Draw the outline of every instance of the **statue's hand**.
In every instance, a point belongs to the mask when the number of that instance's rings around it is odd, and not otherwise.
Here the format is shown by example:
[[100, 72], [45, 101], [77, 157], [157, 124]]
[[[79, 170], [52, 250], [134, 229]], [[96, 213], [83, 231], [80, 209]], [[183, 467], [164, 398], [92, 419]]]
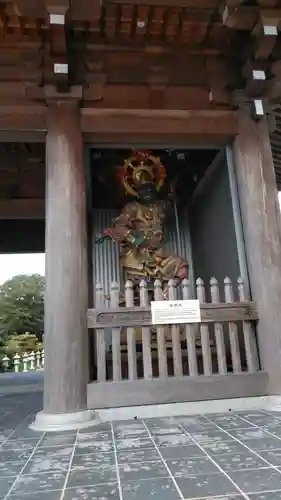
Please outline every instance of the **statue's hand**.
[[121, 227], [115, 226], [117, 227], [107, 228], [105, 229], [103, 235], [104, 233], [104, 236], [112, 239], [115, 241], [120, 242], [124, 241], [124, 237], [127, 231], [129, 231], [125, 228], [120, 226]]
[[99, 244], [103, 242], [106, 238], [104, 235], [100, 234], [99, 234], [95, 236], [95, 244]]

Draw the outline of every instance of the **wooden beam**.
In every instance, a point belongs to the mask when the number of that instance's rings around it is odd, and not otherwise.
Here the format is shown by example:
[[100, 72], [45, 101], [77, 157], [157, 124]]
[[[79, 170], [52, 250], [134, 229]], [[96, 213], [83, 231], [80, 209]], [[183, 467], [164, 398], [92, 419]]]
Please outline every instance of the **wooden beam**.
[[100, 0], [91, 0], [89, 3], [89, 0], [71, 0], [71, 18], [76, 21], [87, 21], [91, 22], [95, 21], [99, 21], [101, 13], [101, 4], [102, 4]]
[[6, 200], [0, 199], [0, 219], [44, 219], [45, 215], [45, 199], [10, 199]]
[[46, 16], [47, 12], [46, 12], [44, 0], [14, 0], [14, 6], [15, 4], [17, 14], [22, 17], [35, 18], [43, 18]]
[[278, 28], [280, 24], [281, 16], [281, 11], [269, 10], [262, 10], [260, 13], [260, 19], [254, 29], [252, 33], [254, 40], [254, 50], [256, 59], [267, 59], [271, 55], [277, 41], [278, 35]]
[[191, 140], [197, 136], [202, 137], [202, 140], [214, 140], [222, 138], [226, 140], [232, 137], [236, 134], [236, 116], [234, 112], [230, 111], [208, 110], [183, 111], [181, 110], [127, 110], [83, 108], [81, 114], [82, 132], [106, 136], [112, 134], [131, 134], [139, 134], [139, 138], [144, 134], [151, 134], [151, 139], [153, 142], [153, 135], [164, 136], [168, 139], [171, 136], [182, 135]]
[[222, 21], [225, 26], [229, 28], [237, 30], [241, 30], [252, 31], [258, 20], [259, 16], [259, 8], [256, 6], [232, 5], [227, 2], [222, 10]]
[[[151, 307], [124, 307], [116, 309], [88, 309], [88, 328], [136, 327], [152, 325], [151, 314]], [[254, 303], [249, 301], [247, 302], [242, 302], [211, 304], [203, 304], [200, 306], [202, 323], [209, 323], [233, 321], [241, 321], [246, 320], [250, 321], [258, 319], [258, 314]]]
[[36, 131], [41, 132], [45, 132], [47, 127], [46, 124], [46, 105], [22, 105], [6, 106], [2, 105], [4, 106], [0, 106], [0, 132], [5, 131], [11, 131], [12, 133], [16, 133], [21, 131], [28, 132]]
[[[164, 7], [174, 7], [189, 8], [193, 7], [197, 9], [205, 8], [209, 8], [211, 10], [216, 8], [217, 4], [217, 0], [176, 0], [176, 3], [172, 0], [130, 0], [129, 4], [133, 6], [137, 6], [141, 5], [141, 6]], [[123, 4], [125, 0], [110, 0], [110, 4]]]
[[68, 49], [66, 29], [66, 15], [69, 8], [69, 0], [46, 0], [46, 8], [49, 14], [50, 31], [51, 53], [53, 60], [53, 70], [57, 85], [57, 90], [66, 91], [69, 85], [69, 64]]

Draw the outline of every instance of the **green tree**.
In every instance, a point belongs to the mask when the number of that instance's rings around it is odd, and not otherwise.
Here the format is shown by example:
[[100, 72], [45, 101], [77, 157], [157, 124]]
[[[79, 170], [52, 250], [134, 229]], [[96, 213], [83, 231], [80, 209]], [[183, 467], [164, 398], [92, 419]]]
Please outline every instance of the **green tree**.
[[17, 335], [25, 333], [32, 333], [39, 337], [43, 334], [44, 314], [44, 300], [45, 278], [39, 275], [35, 274], [33, 275], [19, 275], [14, 277], [3, 284], [0, 288], [0, 337], [5, 340], [12, 335]]
[[21, 354], [28, 352], [35, 351], [43, 348], [43, 344], [40, 342], [35, 334], [23, 333], [23, 334], [11, 336], [5, 343], [5, 354], [12, 358], [16, 353]]

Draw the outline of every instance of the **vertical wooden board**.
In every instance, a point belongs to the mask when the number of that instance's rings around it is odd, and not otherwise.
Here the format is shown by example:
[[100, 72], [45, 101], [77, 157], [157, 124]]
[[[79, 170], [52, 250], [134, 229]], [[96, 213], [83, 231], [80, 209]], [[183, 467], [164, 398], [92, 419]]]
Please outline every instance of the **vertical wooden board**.
[[[158, 355], [159, 377], [168, 377], [167, 356], [166, 348], [165, 333], [165, 327], [157, 327], [157, 343]], [[154, 300], [163, 300], [163, 294], [161, 282], [157, 279], [154, 284]]]
[[[173, 356], [174, 376], [183, 376], [182, 361], [181, 343], [180, 336], [180, 329], [179, 325], [171, 325], [172, 344]], [[169, 300], [176, 300], [176, 290], [175, 288], [176, 284], [175, 280], [170, 280], [168, 284], [168, 292]]]
[[[97, 378], [98, 382], [106, 381], [106, 349], [105, 340], [104, 329], [96, 329], [96, 352], [97, 360], [96, 358], [97, 368]], [[96, 284], [96, 308], [105, 308], [104, 292], [103, 288], [101, 284]]]
[[[214, 328], [216, 344], [218, 365], [219, 373], [224, 374], [227, 372], [226, 356], [225, 347], [224, 336], [223, 325], [220, 323], [215, 323]], [[210, 281], [210, 287], [211, 299], [212, 303], [220, 303], [219, 289], [218, 282], [214, 277]]]
[[[153, 374], [152, 367], [151, 344], [151, 329], [148, 327], [142, 327], [142, 343], [143, 363], [144, 379], [148, 379], [152, 378]], [[147, 284], [144, 279], [140, 284], [140, 306], [149, 306], [149, 299], [148, 295]]]
[[[203, 365], [204, 375], [212, 375], [212, 363], [211, 354], [210, 341], [209, 326], [207, 325], [201, 324], [200, 328], [201, 338], [202, 351], [203, 361]], [[196, 282], [197, 288], [197, 297], [201, 304], [206, 302], [204, 283], [202, 279], [198, 278]]]
[[[259, 365], [257, 349], [257, 345], [254, 328], [252, 323], [245, 320], [242, 324], [242, 327], [244, 339], [245, 350], [247, 363], [247, 367], [249, 372], [254, 372], [259, 369]], [[242, 302], [246, 300], [244, 288], [244, 283], [242, 278], [238, 278], [238, 288], [239, 300]]]
[[[237, 326], [234, 322], [229, 322], [228, 325], [230, 342], [230, 346], [232, 361], [232, 365], [234, 373], [238, 373], [242, 371], [241, 363], [241, 359], [238, 335], [238, 331]], [[228, 303], [234, 302], [233, 291], [231, 280], [229, 278], [225, 278], [224, 282], [225, 298], [225, 302]]]
[[[196, 325], [186, 324], [185, 327], [185, 331], [187, 347], [188, 358], [189, 376], [198, 376], [198, 369], [196, 349]], [[182, 283], [182, 288], [183, 300], [187, 300], [191, 298], [190, 287], [188, 280], [184, 279]]]
[[[128, 364], [128, 370], [129, 380], [133, 380], [137, 379], [137, 373], [136, 350], [136, 339], [135, 328], [127, 327], [127, 342]], [[126, 307], [130, 307], [134, 305], [134, 300], [133, 283], [128, 280], [125, 284], [125, 299]]]
[[[112, 347], [113, 381], [117, 381], [122, 379], [121, 365], [121, 361], [120, 328], [112, 328]], [[111, 299], [110, 304], [113, 309], [119, 307], [119, 287], [118, 283], [112, 283], [111, 288]]]

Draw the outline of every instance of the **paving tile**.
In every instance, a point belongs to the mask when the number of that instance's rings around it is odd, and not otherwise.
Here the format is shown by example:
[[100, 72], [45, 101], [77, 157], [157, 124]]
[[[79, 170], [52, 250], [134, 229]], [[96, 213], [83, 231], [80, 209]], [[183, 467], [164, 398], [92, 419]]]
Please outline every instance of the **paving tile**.
[[81, 487], [66, 489], [64, 495], [63, 500], [120, 500], [118, 484], [114, 483], [112, 484], [106, 484], [88, 487]]
[[54, 472], [52, 473], [46, 473], [30, 475], [23, 475], [19, 477], [14, 486], [11, 493], [17, 493], [26, 494], [44, 491], [53, 490], [61, 490], [63, 487], [66, 475], [66, 472]]
[[246, 451], [246, 448], [241, 444], [237, 442], [233, 441], [231, 442], [226, 442], [204, 443], [200, 443], [200, 444], [207, 453], [211, 456], [215, 456], [221, 454], [225, 454], [229, 453], [231, 454], [238, 453], [242, 453]]
[[278, 426], [267, 426], [262, 429], [274, 435], [275, 436], [280, 438], [280, 447], [281, 445], [281, 427], [280, 425]]
[[143, 480], [160, 478], [169, 476], [169, 473], [163, 462], [153, 462], [131, 463], [123, 464], [119, 465], [119, 471], [121, 483], [124, 481], [127, 482]]
[[21, 460], [23, 461], [27, 461], [33, 451], [33, 449], [28, 449], [30, 450], [22, 450], [24, 451], [18, 450], [14, 450], [0, 451], [0, 464], [4, 463], [5, 464], [9, 463], [10, 462], [16, 462]]
[[245, 492], [258, 492], [268, 490], [277, 489], [281, 489], [281, 474], [276, 471], [272, 469], [254, 469], [256, 470], [230, 471], [228, 473], [229, 475], [241, 489]]
[[142, 449], [138, 450], [126, 451], [117, 452], [117, 458], [118, 464], [134, 463], [143, 462], [157, 461], [161, 461], [160, 455], [159, 454], [156, 448], [153, 448], [149, 449]]
[[68, 454], [64, 455], [51, 455], [51, 456], [47, 454], [46, 456], [38, 457], [32, 457], [24, 469], [24, 474], [35, 474], [44, 472], [67, 471], [69, 467], [71, 455]]
[[218, 496], [206, 497], [199, 499], [202, 500], [244, 500], [245, 497], [238, 495], [229, 495], [225, 496]]
[[140, 481], [131, 483], [127, 483], [122, 485], [122, 494], [123, 500], [150, 500], [148, 499], [157, 500], [176, 500], [180, 499], [179, 493], [171, 479], [156, 479], [158, 480]]
[[203, 475], [176, 478], [177, 483], [185, 499], [200, 497], [198, 498], [209, 496], [221, 495], [225, 495], [233, 493], [238, 493], [238, 491], [232, 483], [227, 477], [222, 474], [218, 473], [219, 474]]
[[101, 453], [90, 453], [79, 455], [75, 453], [73, 459], [71, 468], [76, 470], [81, 469], [101, 466], [102, 465], [107, 466], [111, 466], [115, 464], [115, 457], [113, 452]]
[[115, 465], [111, 466], [106, 466], [105, 465], [98, 467], [93, 467], [86, 470], [75, 470], [71, 470], [69, 476], [67, 484], [68, 488], [72, 487], [89, 486], [97, 484], [103, 484], [112, 483], [117, 481], [117, 471]]
[[113, 451], [113, 443], [106, 440], [101, 440], [101, 441], [93, 439], [77, 443], [76, 447], [75, 448], [75, 452], [77, 455], [81, 454], [99, 452], [104, 452], [102, 453]]
[[26, 440], [7, 441], [0, 446], [0, 451], [10, 451], [14, 450], [23, 451], [33, 449], [37, 446], [38, 442], [38, 439], [34, 440], [33, 439], [29, 439], [27, 440]]
[[275, 466], [281, 466], [281, 449], [276, 449], [276, 450], [258, 451], [259, 455], [266, 460], [271, 464]]
[[153, 438], [157, 446], [161, 447], [172, 446], [180, 446], [189, 444], [193, 443], [190, 437], [183, 433], [181, 434], [172, 434], [158, 435]]
[[111, 431], [111, 424], [108, 422], [104, 422], [102, 423], [97, 423], [97, 424], [90, 427], [87, 427], [79, 430], [78, 433], [79, 434], [87, 433], [98, 432]]
[[70, 435], [66, 434], [68, 435], [55, 435], [57, 436], [49, 435], [44, 437], [40, 443], [39, 447], [63, 446], [69, 445], [73, 445], [76, 439], [76, 435], [74, 434]]
[[85, 442], [90, 441], [92, 442], [93, 440], [111, 442], [112, 440], [112, 432], [110, 431], [100, 431], [98, 432], [88, 433], [78, 434], [77, 437], [77, 443]]
[[153, 447], [153, 443], [151, 439], [149, 438], [126, 438], [124, 439], [118, 439], [115, 441], [116, 449], [120, 451], [123, 450], [142, 449], [147, 448], [151, 448]]
[[280, 448], [280, 441], [277, 439], [273, 437], [267, 437], [269, 438], [264, 438], [250, 439], [244, 440], [244, 444], [251, 449], [255, 451], [259, 452], [259, 450], [265, 450], [276, 449]]
[[153, 436], [160, 435], [181, 434], [183, 431], [180, 425], [181, 424], [174, 423], [166, 424], [162, 423], [164, 424], [158, 424], [147, 426], [150, 432]]
[[280, 500], [281, 498], [281, 490], [279, 491], [275, 491], [262, 493], [252, 494], [254, 495], [249, 495], [249, 499], [252, 500]]
[[38, 439], [42, 437], [43, 435], [43, 433], [34, 431], [27, 427], [27, 425], [23, 425], [25, 426], [21, 426], [15, 429], [11, 437], [11, 439], [24, 438], [31, 438], [35, 439], [36, 438]]
[[159, 449], [163, 458], [166, 459], [174, 459], [189, 458], [196, 457], [205, 456], [205, 454], [197, 445], [193, 444], [188, 444], [190, 445], [180, 446], [181, 447], [175, 446], [177, 447], [170, 446], [164, 447]]
[[233, 430], [247, 429], [251, 428], [255, 429], [255, 425], [250, 423], [251, 422], [246, 422], [241, 419], [237, 418], [233, 419], [224, 421], [215, 422], [218, 428], [229, 432]]
[[168, 427], [174, 424], [175, 420], [175, 418], [173, 417], [163, 417], [159, 418], [153, 418], [145, 419], [143, 420], [145, 424], [148, 428], [157, 427]]
[[20, 460], [16, 462], [12, 462], [2, 463], [0, 465], [0, 479], [6, 478], [9, 477], [15, 477], [19, 475], [26, 463], [26, 461], [24, 460]]
[[55, 490], [57, 491], [52, 491], [42, 492], [42, 491], [34, 493], [26, 493], [12, 494], [8, 496], [8, 500], [24, 500], [22, 499], [31, 500], [60, 500], [62, 492], [61, 490]]
[[121, 422], [123, 423], [117, 422], [119, 423], [114, 424], [114, 435], [116, 439], [121, 439], [133, 437], [149, 437], [148, 433], [142, 422], [135, 422], [137, 423], [131, 422]]
[[247, 440], [250, 439], [258, 439], [271, 437], [268, 434], [261, 429], [254, 427], [250, 427], [252, 428], [248, 428], [237, 430], [232, 430], [228, 432], [235, 438], [241, 441]]
[[0, 477], [0, 499], [4, 499], [16, 479], [16, 477], [12, 478], [5, 478], [1, 479]]
[[178, 424], [182, 425], [185, 429], [196, 428], [196, 426], [199, 430], [203, 429], [207, 430], [208, 429], [214, 429], [214, 424], [206, 419], [198, 417], [190, 417], [180, 416], [174, 418], [175, 423]]
[[201, 444], [210, 443], [226, 442], [230, 442], [233, 441], [233, 437], [228, 434], [218, 429], [214, 429], [216, 430], [210, 430], [199, 433], [196, 433], [192, 435], [193, 439], [194, 439]]
[[250, 453], [245, 450], [245, 453], [241, 453], [221, 455], [217, 455], [214, 459], [219, 466], [226, 472], [238, 470], [250, 469], [268, 467], [268, 466], [263, 460], [259, 458], [255, 455]]
[[219, 471], [217, 467], [206, 457], [197, 457], [199, 458], [194, 458], [175, 460], [167, 460], [166, 462], [171, 472], [174, 477], [185, 477], [191, 475], [218, 473]]

